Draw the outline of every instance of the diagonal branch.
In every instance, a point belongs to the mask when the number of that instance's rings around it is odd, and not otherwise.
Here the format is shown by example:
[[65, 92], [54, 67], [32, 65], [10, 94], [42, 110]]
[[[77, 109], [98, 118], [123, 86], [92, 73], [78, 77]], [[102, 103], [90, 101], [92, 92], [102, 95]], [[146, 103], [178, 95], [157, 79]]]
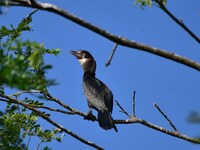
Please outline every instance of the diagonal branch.
[[182, 20], [178, 19], [167, 9], [163, 3], [164, 2], [158, 1], [154, 1], [160, 6], [158, 7], [162, 10], [173, 20], [180, 26], [193, 38], [200, 44], [200, 38], [196, 35], [194, 34], [196, 33], [194, 33], [184, 24]]
[[200, 139], [198, 138], [194, 138], [187, 136], [183, 134], [182, 134], [175, 129], [175, 131], [171, 131], [162, 127], [155, 125], [144, 120], [136, 117], [129, 117], [130, 116], [119, 103], [120, 102], [116, 101], [118, 106], [129, 118], [130, 119], [122, 120], [114, 120], [115, 124], [129, 124], [138, 123], [143, 125], [149, 128], [151, 128], [158, 131], [175, 137], [181, 139], [194, 143], [200, 144]]
[[143, 125], [149, 128], [151, 128], [158, 131], [163, 133], [166, 134], [170, 135], [177, 138], [190, 142], [198, 144], [200, 144], [200, 139], [198, 138], [193, 138], [183, 134], [179, 133], [175, 131], [171, 131], [169, 130], [156, 125], [148, 122], [142, 119], [133, 117], [132, 118], [125, 120], [115, 120], [115, 123], [118, 124], [131, 124], [138, 123]]
[[131, 115], [128, 114], [127, 111], [124, 110], [122, 106], [121, 106], [117, 100], [115, 100], [115, 101], [117, 105], [121, 110], [121, 112], [128, 116], [130, 118], [132, 118]]
[[[56, 103], [70, 111], [72, 112], [70, 113], [81, 115], [79, 116], [86, 117], [87, 115], [87, 114], [77, 110], [71, 107], [63, 102], [57, 98], [53, 97], [52, 95], [48, 93], [48, 95], [47, 93], [45, 97], [52, 101], [56, 102]], [[45, 95], [44, 92], [43, 94]]]
[[29, 109], [30, 110], [34, 112], [48, 122], [53, 125], [60, 129], [64, 132], [68, 134], [78, 140], [90, 146], [100, 150], [103, 150], [103, 148], [99, 146], [92, 142], [86, 140], [76, 134], [69, 130], [65, 128], [51, 119], [46, 115], [40, 111], [33, 107], [15, 99], [0, 93], [0, 96], [6, 99], [10, 102], [12, 102], [20, 105], [24, 107]]
[[[80, 25], [104, 37], [108, 39], [113, 42], [126, 47], [132, 48], [150, 53], [174, 61], [194, 69], [200, 71], [200, 64], [194, 61], [176, 54], [172, 52], [169, 52], [165, 50], [154, 47], [140, 43], [128, 39], [124, 37], [118, 36], [108, 32], [107, 31], [96, 26], [72, 14], [60, 8], [55, 5], [47, 3], [38, 2], [34, 1], [34, 3], [29, 3], [29, 1], [21, 0], [10, 0], [8, 4], [10, 5], [8, 6], [19, 6], [35, 8], [54, 13]], [[6, 5], [5, 2], [3, 2], [0, 4], [4, 6]]]
[[171, 127], [177, 132], [179, 132], [175, 126], [172, 122], [167, 116], [160, 108], [156, 103], [154, 103], [154, 107], [157, 108], [157, 109], [168, 122]]
[[107, 68], [109, 66], [111, 62], [115, 52], [117, 48], [117, 44], [118, 45], [116, 42], [112, 50], [109, 58], [105, 65]]
[[[70, 111], [70, 112], [65, 111], [58, 109], [52, 108], [48, 108], [44, 106], [37, 106], [37, 108], [42, 108], [47, 109], [51, 111], [55, 111], [60, 112], [66, 114], [77, 114], [83, 117], [86, 117], [87, 115], [87, 114], [77, 110], [66, 104], [57, 98], [56, 98], [49, 93], [47, 94], [42, 91], [38, 90], [26, 90], [24, 91], [20, 91], [13, 94], [9, 95], [11, 97], [13, 96], [18, 97], [22, 94], [42, 94], [46, 99], [54, 102], [58, 104], [64, 108]], [[36, 106], [31, 106], [34, 107]]]

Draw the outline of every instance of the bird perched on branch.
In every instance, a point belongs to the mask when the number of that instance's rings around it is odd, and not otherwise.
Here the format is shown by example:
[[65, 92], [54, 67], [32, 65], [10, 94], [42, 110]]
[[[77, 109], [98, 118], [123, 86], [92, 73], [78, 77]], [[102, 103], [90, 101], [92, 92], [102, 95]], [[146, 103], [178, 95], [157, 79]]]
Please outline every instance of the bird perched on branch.
[[80, 63], [82, 67], [84, 72], [83, 79], [83, 88], [84, 94], [87, 100], [89, 108], [89, 111], [85, 119], [90, 119], [91, 121], [95, 117], [92, 113], [92, 109], [95, 109], [98, 113], [98, 120], [99, 124], [103, 129], [108, 130], [114, 128], [115, 131], [118, 132], [117, 128], [115, 125], [111, 115], [113, 108], [113, 95], [110, 89], [101, 81], [95, 77], [96, 66], [96, 62], [93, 57], [88, 51], [84, 50], [80, 50], [78, 51], [70, 51], [70, 53], [76, 57]]

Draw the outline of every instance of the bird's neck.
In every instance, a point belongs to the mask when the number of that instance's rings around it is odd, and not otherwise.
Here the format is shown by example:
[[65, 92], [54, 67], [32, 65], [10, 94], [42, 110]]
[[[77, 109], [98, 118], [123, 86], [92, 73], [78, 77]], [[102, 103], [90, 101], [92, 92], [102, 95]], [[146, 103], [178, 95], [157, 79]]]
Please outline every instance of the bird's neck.
[[86, 77], [87, 76], [95, 77], [96, 73], [95, 75], [95, 72], [84, 72], [84, 76]]
[[96, 68], [96, 64], [95, 60], [91, 59], [83, 59], [79, 60], [83, 69], [84, 73], [88, 73], [95, 74]]

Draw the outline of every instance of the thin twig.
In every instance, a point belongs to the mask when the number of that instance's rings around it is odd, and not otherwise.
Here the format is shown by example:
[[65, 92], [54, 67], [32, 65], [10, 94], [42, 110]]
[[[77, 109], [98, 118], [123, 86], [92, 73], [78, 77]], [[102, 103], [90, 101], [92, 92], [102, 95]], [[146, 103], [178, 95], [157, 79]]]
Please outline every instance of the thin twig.
[[136, 117], [135, 108], [135, 99], [136, 91], [133, 92], [132, 105], [133, 117]]
[[8, 103], [9, 102], [11, 102], [5, 99], [0, 98], [0, 101]]
[[116, 103], [121, 110], [121, 112], [125, 114], [130, 118], [132, 118], [131, 115], [128, 114], [119, 103], [116, 99], [115, 101]]
[[183, 22], [182, 19], [178, 19], [167, 9], [163, 3], [164, 2], [158, 1], [154, 1], [160, 6], [158, 7], [162, 9], [160, 10], [162, 10], [173, 20], [180, 26], [194, 39], [199, 43], [200, 43], [200, 38], [196, 35], [195, 34], [195, 33], [190, 30]]
[[50, 93], [46, 94], [42, 93], [45, 95], [46, 95], [46, 97], [50, 100], [55, 102], [61, 106], [67, 109], [68, 111], [69, 109], [72, 113], [77, 114], [81, 116], [85, 117], [88, 115], [80, 111], [76, 110], [63, 102], [57, 98], [53, 97]]
[[157, 108], [157, 109], [163, 116], [168, 122], [173, 129], [177, 132], [179, 132], [175, 126], [172, 122], [167, 116], [159, 107], [156, 103], [154, 103], [154, 107]]
[[27, 15], [27, 18], [31, 16], [39, 10], [40, 9], [35, 8], [37, 9], [35, 9], [30, 13]]
[[18, 98], [21, 94], [28, 93], [36, 93], [43, 94], [42, 91], [38, 90], [24, 90], [26, 91], [21, 91], [14, 93], [10, 95], [7, 95], [12, 97], [13, 96], [17, 96]]
[[113, 57], [118, 45], [118, 43], [115, 43], [115, 44], [112, 50], [109, 58], [106, 64], [104, 65], [109, 66], [111, 62]]
[[70, 111], [65, 111], [60, 109], [47, 107], [48, 106], [39, 106], [35, 105], [37, 106], [31, 105], [30, 106], [37, 108], [47, 109], [47, 110], [61, 113], [66, 114], [73, 115], [77, 113], [75, 112], [71, 112], [73, 111], [68, 112]]
[[26, 144], [26, 149], [24, 150], [28, 150], [29, 145], [30, 143], [30, 141], [32, 137], [31, 135], [28, 139], [27, 146]]
[[42, 140], [38, 145], [36, 150], [39, 150], [40, 145], [44, 142]]

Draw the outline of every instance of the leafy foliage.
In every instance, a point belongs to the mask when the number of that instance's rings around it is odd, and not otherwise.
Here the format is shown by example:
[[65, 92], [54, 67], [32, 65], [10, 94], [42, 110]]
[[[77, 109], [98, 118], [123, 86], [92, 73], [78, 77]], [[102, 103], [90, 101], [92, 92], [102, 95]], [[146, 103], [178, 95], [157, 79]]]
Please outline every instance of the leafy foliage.
[[[31, 112], [24, 107], [14, 104], [9, 103], [7, 106], [6, 113], [2, 114], [0, 119], [0, 123], [2, 127], [0, 130], [0, 146], [6, 150], [8, 147], [13, 149], [26, 149], [24, 148], [29, 146], [22, 143], [23, 139], [27, 138], [28, 137], [39, 137], [41, 142], [38, 145], [45, 142], [49, 142], [53, 140], [54, 139], [60, 142], [62, 138], [55, 135], [61, 132], [60, 131], [59, 129], [48, 130], [50, 129], [43, 130], [39, 123], [38, 125], [37, 123], [38, 117], [34, 112]], [[38, 101], [31, 100], [27, 98], [22, 102], [24, 102], [28, 105], [29, 105], [36, 107], [44, 105]]]
[[19, 40], [19, 36], [21, 35], [23, 31], [31, 31], [29, 24], [32, 20], [30, 16], [24, 19], [20, 22], [16, 29], [11, 24], [11, 29], [9, 29], [4, 26], [1, 27], [0, 32], [0, 39], [1, 43], [0, 48], [0, 72], [1, 76], [0, 81], [0, 85], [5, 85], [16, 88], [21, 89], [36, 89], [45, 91], [47, 86], [54, 85], [56, 80], [45, 79], [45, 74], [47, 70], [52, 68], [51, 65], [45, 65], [43, 58], [44, 53], [57, 55], [61, 51], [58, 49], [45, 49], [44, 44], [40, 44], [36, 42], [32, 42], [28, 40], [24, 41]]
[[24, 18], [18, 25], [16, 29], [11, 25], [11, 29], [8, 29], [4, 26], [1, 27], [0, 32], [0, 39], [2, 39], [2, 38], [7, 36], [8, 38], [6, 42], [9, 46], [9, 44], [11, 45], [13, 41], [14, 41], [21, 35], [23, 31], [31, 31], [31, 26], [30, 28], [29, 24], [32, 20], [31, 16]]
[[[31, 31], [31, 26], [29, 25], [32, 20], [31, 15], [21, 21], [15, 29], [11, 24], [10, 28], [3, 26], [0, 29], [0, 90], [0, 94], [5, 94], [4, 89], [6, 87], [16, 88], [22, 90], [40, 90], [46, 92], [48, 86], [56, 84], [55, 80], [51, 79], [46, 79], [45, 73], [53, 67], [45, 63], [43, 58], [44, 54], [54, 55], [56, 56], [60, 53], [60, 49], [48, 49], [42, 44], [32, 41], [27, 40], [23, 41], [20, 38], [24, 31]], [[53, 140], [61, 141], [62, 137], [56, 136], [61, 131], [58, 129], [42, 129], [41, 125], [37, 123], [38, 119], [38, 115], [31, 111], [26, 108], [16, 104], [8, 103], [5, 112], [0, 112], [0, 150], [19, 150], [28, 149], [29, 144], [31, 137], [36, 137], [40, 139], [40, 142], [36, 148], [38, 149], [41, 144], [45, 142], [49, 142]], [[33, 107], [39, 107], [44, 104], [36, 100], [32, 100], [28, 98], [26, 98], [22, 101], [26, 104]], [[23, 143], [24, 139], [29, 139], [28, 143]], [[47, 150], [52, 149], [47, 146], [42, 149]], [[49, 116], [51, 115], [44, 112], [45, 115]], [[7, 100], [2, 99], [3, 102]], [[15, 98], [18, 98], [17, 94]]]

